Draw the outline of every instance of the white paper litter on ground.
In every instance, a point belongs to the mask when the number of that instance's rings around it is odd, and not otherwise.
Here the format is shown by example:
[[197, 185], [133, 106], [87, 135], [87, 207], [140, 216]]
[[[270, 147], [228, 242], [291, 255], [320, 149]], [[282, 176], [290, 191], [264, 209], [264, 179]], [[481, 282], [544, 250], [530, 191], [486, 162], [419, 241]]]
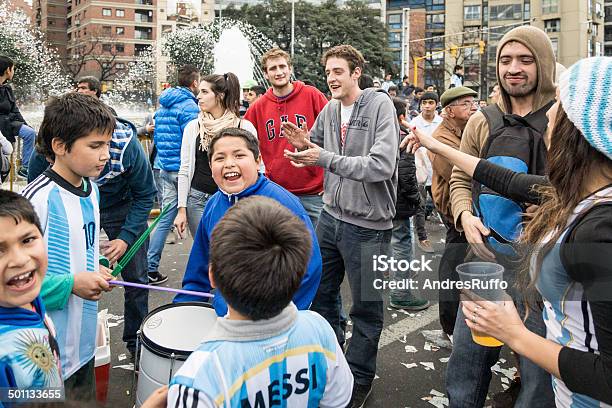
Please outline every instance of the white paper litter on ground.
[[502, 384], [502, 387], [505, 392], [509, 387], [510, 386], [506, 384]]
[[379, 376], [375, 374], [374, 380], [381, 378]]
[[391, 317], [395, 319], [396, 317], [397, 319], [397, 313], [393, 313], [392, 315], [391, 313]]
[[498, 362], [499, 363], [503, 363], [501, 364], [506, 363], [506, 359], [502, 358], [500, 358]]
[[405, 347], [405, 351], [408, 353], [416, 353], [418, 351], [417, 348], [411, 345], [406, 345]]
[[425, 401], [434, 406], [438, 408], [443, 408], [449, 406], [449, 402], [447, 397], [443, 396], [445, 395], [433, 389], [430, 392], [431, 396], [422, 397], [421, 400]]
[[435, 352], [439, 350], [440, 348], [440, 347], [427, 341], [426, 341], [424, 346], [424, 350], [429, 351]]
[[117, 368], [126, 370], [130, 371], [134, 371], [134, 366], [131, 362], [130, 364], [122, 365], [113, 366], [112, 368], [114, 369]]
[[503, 384], [509, 384], [510, 380], [509, 381], [508, 377], [501, 377], [500, 379]]
[[347, 340], [351, 338], [352, 336], [352, 331], [347, 331], [345, 335], [345, 340]]
[[433, 388], [430, 392], [431, 395], [440, 397], [444, 397], [446, 395], [434, 389]]
[[402, 338], [398, 339], [400, 342], [405, 344], [407, 341], [407, 335], [403, 335]]
[[499, 364], [495, 364], [491, 369], [493, 372], [502, 374], [505, 376], [510, 379], [514, 379], [515, 373], [517, 372], [517, 368], [515, 367], [511, 367], [507, 369], [504, 369], [499, 366]]
[[420, 363], [425, 369], [426, 370], [435, 370], [435, 367], [433, 362], [420, 362]]
[[118, 357], [118, 361], [122, 361], [126, 359], [127, 357], [125, 353], [121, 354], [119, 354]]
[[441, 358], [438, 360], [442, 363], [447, 363], [449, 361], [449, 357], [443, 357], [445, 358]]
[[451, 350], [452, 348], [452, 344], [446, 335], [442, 330], [424, 330], [420, 332], [425, 338], [429, 342], [436, 346], [441, 348], [445, 348]]
[[354, 323], [350, 320], [347, 320], [347, 325], [352, 326], [353, 324]]
[[401, 364], [404, 366], [408, 369], [412, 368], [417, 367], [417, 364], [415, 363], [401, 363], [400, 361], [400, 365]]

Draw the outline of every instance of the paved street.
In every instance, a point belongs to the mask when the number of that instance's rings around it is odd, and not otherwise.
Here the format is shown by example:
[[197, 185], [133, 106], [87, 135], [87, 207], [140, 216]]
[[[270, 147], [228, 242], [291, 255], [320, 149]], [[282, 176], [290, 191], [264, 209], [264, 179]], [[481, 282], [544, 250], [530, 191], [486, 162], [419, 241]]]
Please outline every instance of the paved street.
[[[414, 314], [403, 313], [386, 307], [385, 326], [379, 345], [378, 369], [372, 394], [368, 402], [367, 407], [383, 407], [388, 408], [448, 406], [444, 396], [444, 375], [450, 350], [425, 339], [421, 332], [431, 330], [439, 330], [437, 304], [425, 311]], [[161, 270], [170, 277], [165, 286], [179, 288], [191, 246], [191, 240], [185, 240], [173, 245], [167, 245], [162, 259]], [[132, 406], [132, 371], [120, 368], [112, 368], [107, 406], [119, 408]], [[112, 356], [111, 366], [115, 367], [128, 364], [127, 352], [121, 338], [123, 327], [121, 323], [111, 328]], [[500, 372], [494, 372], [490, 395], [502, 390], [502, 384], [508, 382], [507, 369], [515, 366], [514, 359], [505, 349], [499, 364]], [[123, 316], [123, 288], [117, 288], [100, 302], [100, 310], [107, 308], [110, 314]], [[430, 239], [438, 251], [437, 262], [444, 244], [440, 241], [443, 236], [443, 228], [438, 224], [428, 223], [427, 227], [430, 232]], [[150, 294], [150, 310], [171, 301], [172, 295], [156, 291]], [[350, 295], [345, 281], [343, 288], [343, 296], [345, 310], [349, 311]], [[109, 321], [112, 325], [118, 322], [114, 316]], [[421, 256], [417, 246], [416, 255]], [[195, 322], [184, 322], [187, 326]], [[120, 357], [126, 358], [120, 361]]]

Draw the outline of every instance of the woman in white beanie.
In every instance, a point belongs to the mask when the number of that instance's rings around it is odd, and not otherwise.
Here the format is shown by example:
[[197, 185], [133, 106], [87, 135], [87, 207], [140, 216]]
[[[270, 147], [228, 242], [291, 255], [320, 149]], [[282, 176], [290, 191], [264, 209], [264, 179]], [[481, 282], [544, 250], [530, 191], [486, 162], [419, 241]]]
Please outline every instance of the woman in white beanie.
[[551, 108], [554, 119], [548, 155], [549, 184], [539, 187], [541, 205], [525, 229], [521, 241], [531, 246], [528, 271], [524, 275], [527, 289], [537, 289], [544, 301], [544, 318], [547, 328], [547, 339], [542, 338], [526, 329], [512, 302], [495, 302], [479, 301], [468, 293], [462, 305], [467, 325], [472, 329], [496, 337], [552, 374], [557, 407], [609, 407], [612, 402], [612, 97], [608, 91], [612, 78], [612, 57], [596, 57], [581, 60], [568, 69], [560, 79], [560, 100]]

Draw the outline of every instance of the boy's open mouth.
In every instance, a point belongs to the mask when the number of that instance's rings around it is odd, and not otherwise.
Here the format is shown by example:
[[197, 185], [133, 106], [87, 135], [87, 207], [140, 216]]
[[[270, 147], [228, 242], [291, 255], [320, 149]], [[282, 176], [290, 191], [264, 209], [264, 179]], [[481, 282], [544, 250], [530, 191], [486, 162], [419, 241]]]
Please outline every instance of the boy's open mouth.
[[241, 177], [240, 173], [236, 172], [229, 172], [224, 174], [224, 178], [229, 181], [234, 181]]
[[30, 271], [13, 277], [6, 283], [11, 289], [17, 290], [21, 290], [26, 289], [33, 283], [34, 279], [34, 271]]

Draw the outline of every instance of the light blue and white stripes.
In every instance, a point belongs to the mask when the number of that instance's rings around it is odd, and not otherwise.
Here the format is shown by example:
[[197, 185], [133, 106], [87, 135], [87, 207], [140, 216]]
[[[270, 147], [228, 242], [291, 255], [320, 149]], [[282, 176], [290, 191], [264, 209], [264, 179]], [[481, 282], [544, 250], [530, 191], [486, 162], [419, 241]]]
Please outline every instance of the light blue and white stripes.
[[569, 119], [581, 132], [589, 144], [612, 160], [612, 107], [609, 101], [612, 81], [612, 57], [593, 57], [580, 60], [563, 73], [559, 81], [561, 104]]

